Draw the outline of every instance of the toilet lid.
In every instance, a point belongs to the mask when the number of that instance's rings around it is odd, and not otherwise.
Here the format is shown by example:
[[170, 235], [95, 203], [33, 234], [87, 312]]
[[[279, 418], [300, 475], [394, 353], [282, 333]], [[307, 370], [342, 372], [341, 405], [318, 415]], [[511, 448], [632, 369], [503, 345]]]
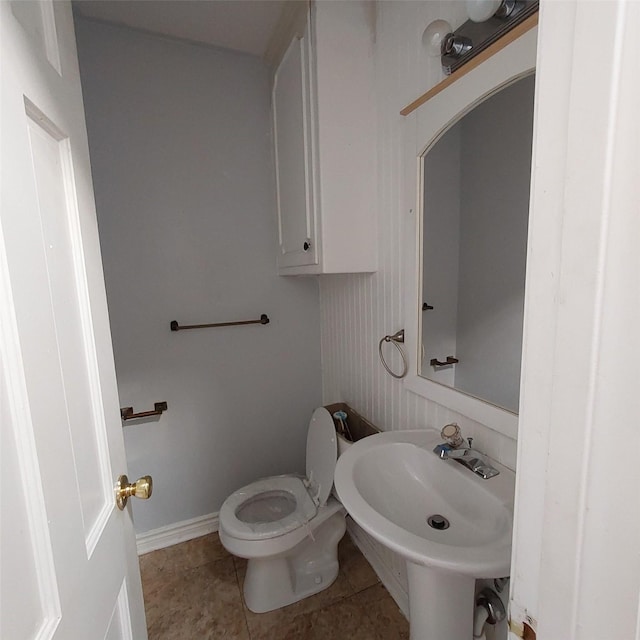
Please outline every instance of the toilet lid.
[[330, 414], [324, 407], [315, 410], [310, 421], [308, 432], [306, 454], [306, 469], [307, 477], [310, 483], [310, 492], [319, 505], [324, 505], [329, 497], [333, 484], [337, 455], [337, 439], [333, 420]]

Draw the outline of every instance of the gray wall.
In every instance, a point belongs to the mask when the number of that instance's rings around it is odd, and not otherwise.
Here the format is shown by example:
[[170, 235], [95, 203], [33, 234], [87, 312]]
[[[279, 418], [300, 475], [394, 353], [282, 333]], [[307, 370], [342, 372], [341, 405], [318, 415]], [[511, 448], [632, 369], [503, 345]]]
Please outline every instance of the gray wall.
[[[140, 532], [218, 511], [224, 498], [241, 485], [264, 475], [304, 470], [305, 433], [312, 410], [321, 403], [318, 281], [314, 279], [281, 278], [276, 275], [275, 258], [277, 246], [271, 147], [268, 69], [256, 58], [165, 39], [132, 30], [79, 19], [76, 26], [95, 191], [121, 405], [144, 411], [160, 400], [168, 401], [168, 412], [160, 419], [124, 428], [130, 475], [153, 474], [155, 486], [152, 500], [134, 504], [135, 527]], [[263, 312], [271, 318], [270, 325], [169, 332], [169, 322], [174, 319], [184, 324], [257, 318]]]
[[423, 344], [422, 374], [430, 379], [454, 387], [455, 367], [432, 368], [429, 363], [433, 357], [443, 362], [447, 356], [455, 356], [457, 352], [457, 322], [458, 300], [461, 172], [460, 160], [461, 148], [461, 123], [457, 123], [429, 150], [424, 160], [423, 264], [423, 300], [434, 306], [433, 310], [421, 311]]
[[[518, 411], [528, 216], [534, 80], [532, 75], [512, 85], [477, 106], [447, 131], [428, 152], [425, 161], [425, 198], [423, 240], [423, 296], [435, 309], [422, 312], [424, 353], [422, 375], [514, 411]], [[428, 364], [431, 358], [445, 359], [450, 354], [460, 359], [456, 366], [434, 369]]]
[[462, 173], [460, 251], [457, 344], [456, 387], [514, 411], [518, 410], [528, 218], [531, 152], [532, 146], [534, 77], [530, 76], [505, 89], [478, 106], [462, 120], [461, 169]]

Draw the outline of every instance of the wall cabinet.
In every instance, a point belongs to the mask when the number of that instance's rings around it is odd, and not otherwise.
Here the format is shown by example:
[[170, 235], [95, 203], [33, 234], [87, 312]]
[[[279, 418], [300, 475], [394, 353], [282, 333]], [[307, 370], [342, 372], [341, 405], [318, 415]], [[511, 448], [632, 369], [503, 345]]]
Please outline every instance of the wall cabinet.
[[306, 20], [293, 36], [275, 72], [272, 96], [279, 238], [278, 271], [283, 275], [360, 272], [376, 271], [376, 130], [373, 51], [374, 41], [374, 18], [371, 14], [371, 2], [314, 3], [306, 15]]

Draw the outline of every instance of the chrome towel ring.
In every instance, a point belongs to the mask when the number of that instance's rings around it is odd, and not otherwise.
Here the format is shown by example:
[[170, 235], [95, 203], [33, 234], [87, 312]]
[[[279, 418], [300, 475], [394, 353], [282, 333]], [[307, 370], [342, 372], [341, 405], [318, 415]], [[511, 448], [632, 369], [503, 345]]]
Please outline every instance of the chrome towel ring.
[[[397, 379], [400, 379], [406, 376], [408, 369], [408, 363], [405, 352], [400, 345], [400, 343], [404, 343], [404, 330], [400, 330], [392, 335], [387, 335], [382, 338], [379, 343], [379, 354], [380, 360], [386, 371], [393, 377]], [[401, 355], [403, 363], [402, 373], [398, 374], [394, 373], [389, 367], [385, 360], [382, 349], [385, 342], [390, 342], [394, 345]]]

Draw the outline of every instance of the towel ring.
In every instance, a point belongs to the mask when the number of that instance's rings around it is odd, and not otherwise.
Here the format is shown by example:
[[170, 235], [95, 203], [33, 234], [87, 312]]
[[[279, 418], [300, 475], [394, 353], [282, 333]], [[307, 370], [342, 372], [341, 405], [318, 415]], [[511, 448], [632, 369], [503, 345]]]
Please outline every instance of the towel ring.
[[[386, 371], [393, 377], [397, 379], [400, 379], [406, 376], [408, 369], [408, 364], [406, 355], [399, 343], [404, 343], [404, 330], [401, 330], [392, 335], [387, 335], [382, 338], [379, 343], [379, 356], [382, 364]], [[403, 364], [403, 369], [401, 374], [397, 374], [392, 371], [386, 362], [383, 354], [382, 347], [385, 342], [389, 342], [393, 344], [399, 352], [402, 358]]]

